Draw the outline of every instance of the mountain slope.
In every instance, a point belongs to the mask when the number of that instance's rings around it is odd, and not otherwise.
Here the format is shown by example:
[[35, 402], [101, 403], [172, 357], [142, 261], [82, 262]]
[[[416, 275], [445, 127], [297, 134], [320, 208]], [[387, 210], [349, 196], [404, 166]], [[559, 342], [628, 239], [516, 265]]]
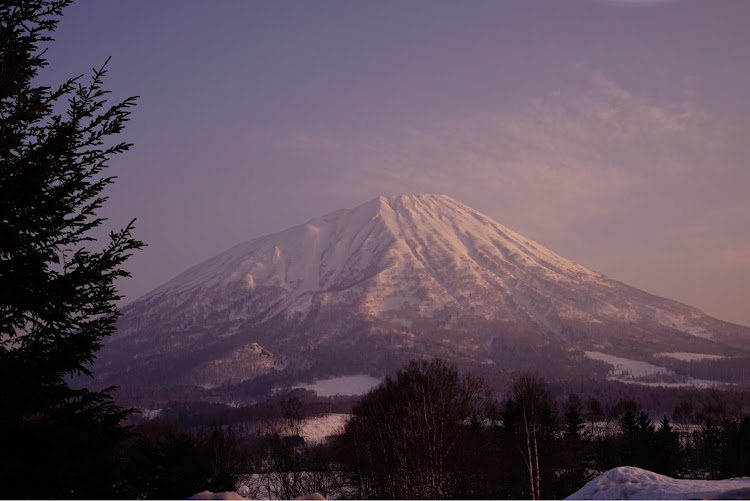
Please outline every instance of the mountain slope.
[[714, 319], [691, 307], [646, 293], [611, 280], [562, 257], [445, 195], [380, 197], [351, 210], [338, 211], [281, 232], [245, 242], [190, 269], [126, 307], [117, 332], [100, 357], [97, 373], [102, 381], [126, 380], [151, 385], [197, 384], [206, 387], [252, 380], [262, 375], [283, 374], [290, 378], [333, 373], [382, 372], [413, 356], [441, 355], [460, 363], [526, 367], [581, 367], [582, 351], [605, 352], [620, 356], [641, 357], [672, 350], [727, 355], [750, 348], [750, 329]]

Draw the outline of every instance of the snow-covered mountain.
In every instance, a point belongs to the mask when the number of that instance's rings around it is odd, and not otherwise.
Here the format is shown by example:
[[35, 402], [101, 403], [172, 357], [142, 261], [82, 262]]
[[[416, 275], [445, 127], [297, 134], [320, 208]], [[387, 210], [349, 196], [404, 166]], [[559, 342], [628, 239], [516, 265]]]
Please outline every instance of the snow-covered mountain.
[[338, 211], [275, 234], [250, 240], [193, 267], [124, 308], [117, 331], [101, 353], [95, 372], [101, 381], [164, 386], [183, 384], [209, 386], [272, 380], [283, 373], [285, 380], [348, 374], [381, 374], [416, 356], [441, 355], [461, 365], [471, 364], [600, 372], [603, 365], [585, 354], [598, 353], [650, 362], [655, 353], [684, 352], [726, 357], [750, 350], [750, 329], [711, 318], [694, 308], [626, 286], [560, 256], [446, 195], [379, 197], [353, 209]]

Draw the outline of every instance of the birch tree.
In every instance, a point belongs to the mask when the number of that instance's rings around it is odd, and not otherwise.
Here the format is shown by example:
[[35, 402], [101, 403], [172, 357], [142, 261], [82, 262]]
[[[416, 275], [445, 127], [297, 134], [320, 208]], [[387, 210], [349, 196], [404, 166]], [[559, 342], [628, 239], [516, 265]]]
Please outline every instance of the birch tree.
[[502, 429], [506, 432], [506, 436], [514, 438], [515, 449], [522, 460], [527, 477], [528, 497], [535, 500], [542, 498], [542, 490], [549, 461], [544, 455], [554, 441], [557, 416], [556, 407], [540, 375], [526, 373], [519, 376], [512, 384], [509, 397], [506, 401], [502, 413]]

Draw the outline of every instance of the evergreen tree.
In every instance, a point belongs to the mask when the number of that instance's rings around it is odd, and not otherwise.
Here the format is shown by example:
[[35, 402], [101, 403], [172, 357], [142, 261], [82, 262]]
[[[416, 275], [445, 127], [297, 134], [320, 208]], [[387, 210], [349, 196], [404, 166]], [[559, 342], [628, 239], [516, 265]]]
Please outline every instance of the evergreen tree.
[[622, 434], [618, 448], [620, 453], [617, 462], [623, 465], [636, 466], [635, 459], [635, 454], [637, 438], [638, 434], [635, 413], [628, 409], [623, 414], [618, 424]]
[[564, 412], [564, 423], [565, 425], [564, 436], [575, 439], [580, 438], [581, 431], [584, 427], [582, 412], [582, 405], [578, 395], [570, 394]]
[[234, 490], [238, 479], [238, 453], [236, 437], [231, 431], [214, 426], [195, 435], [174, 431], [157, 421], [148, 424], [152, 431], [131, 436], [122, 447], [122, 457], [119, 464], [120, 474], [116, 481], [115, 497], [127, 499], [184, 499], [200, 491], [209, 490], [216, 492]]
[[652, 469], [653, 459], [652, 451], [655, 443], [655, 427], [649, 416], [645, 411], [641, 411], [636, 421], [638, 431], [636, 447], [636, 464], [648, 469]]
[[568, 495], [580, 489], [591, 477], [587, 474], [586, 454], [590, 451], [590, 440], [591, 434], [590, 430], [584, 431], [581, 399], [575, 394], [570, 394], [564, 409], [564, 433], [557, 447], [562, 467], [557, 473], [562, 495]]
[[640, 411], [637, 416], [629, 407], [620, 420], [619, 425], [622, 435], [621, 452], [622, 456], [620, 461], [624, 464], [648, 469], [652, 469], [653, 458], [651, 453], [654, 444], [655, 430], [653, 423], [645, 411]]
[[656, 449], [654, 456], [654, 471], [669, 476], [674, 476], [678, 468], [679, 464], [681, 449], [678, 435], [674, 430], [666, 416], [664, 416], [659, 429], [656, 433], [655, 437]]
[[95, 70], [89, 84], [84, 84], [81, 77], [72, 78], [55, 89], [38, 84], [38, 71], [47, 65], [44, 47], [53, 40], [50, 35], [70, 0], [21, 0], [0, 3], [0, 482], [6, 496], [21, 498], [81, 497], [108, 496], [112, 488], [114, 448], [125, 431], [120, 422], [130, 412], [115, 405], [109, 388], [102, 391], [70, 388], [70, 377], [91, 374], [89, 367], [106, 336], [112, 334], [117, 316], [115, 279], [129, 275], [120, 267], [133, 251], [144, 245], [131, 237], [132, 223], [121, 231], [110, 233], [110, 241], [96, 251], [91, 232], [104, 221], [95, 214], [106, 200], [103, 191], [115, 179], [101, 174], [111, 156], [129, 149], [129, 144], [109, 142], [109, 136], [121, 132], [135, 98], [107, 107], [102, 84], [106, 69]]
[[750, 415], [746, 415], [741, 423], [738, 442], [739, 456], [739, 465], [738, 476], [750, 476]]

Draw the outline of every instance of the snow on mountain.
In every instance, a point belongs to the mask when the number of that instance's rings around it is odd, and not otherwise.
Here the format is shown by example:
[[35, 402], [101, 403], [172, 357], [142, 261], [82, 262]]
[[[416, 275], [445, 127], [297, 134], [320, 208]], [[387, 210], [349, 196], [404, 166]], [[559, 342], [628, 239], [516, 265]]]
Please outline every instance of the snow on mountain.
[[566, 498], [570, 500], [591, 500], [598, 499], [621, 500], [632, 499], [636, 500], [645, 499], [659, 500], [674, 499], [750, 499], [750, 477], [735, 478], [723, 480], [696, 480], [676, 479], [638, 468], [629, 466], [622, 466], [608, 471], [592, 480], [577, 492]]
[[[445, 195], [419, 195], [387, 198], [380, 197], [350, 211], [339, 211], [279, 233], [249, 241], [194, 267], [143, 297], [140, 301], [149, 301], [167, 294], [173, 296], [187, 295], [199, 288], [203, 290], [240, 284], [250, 290], [273, 287], [283, 290], [286, 297], [264, 313], [265, 319], [281, 314], [308, 313], [313, 306], [313, 298], [317, 295], [323, 303], [342, 303], [357, 295], [366, 312], [375, 316], [399, 311], [412, 306], [427, 316], [448, 304], [488, 318], [496, 312], [498, 304], [493, 294], [473, 295], [477, 292], [499, 289], [509, 299], [510, 307], [519, 311], [540, 310], [540, 318], [550, 314], [543, 298], [532, 298], [543, 280], [558, 287], [562, 285], [579, 286], [589, 281], [601, 281], [603, 277], [557, 255]], [[602, 311], [615, 310], [608, 304], [599, 304]], [[576, 316], [572, 308], [563, 314]]]
[[558, 255], [446, 195], [379, 197], [351, 210], [340, 210], [277, 233], [250, 240], [191, 268], [124, 308], [117, 332], [101, 354], [97, 372], [101, 380], [127, 379], [148, 385], [191, 384], [206, 387], [238, 383], [285, 373], [298, 379], [363, 373], [378, 376], [411, 356], [438, 355], [471, 363], [525, 366], [586, 363], [583, 350], [636, 359], [678, 349], [724, 356], [750, 348], [750, 329], [713, 319], [696, 309], [628, 287]]

